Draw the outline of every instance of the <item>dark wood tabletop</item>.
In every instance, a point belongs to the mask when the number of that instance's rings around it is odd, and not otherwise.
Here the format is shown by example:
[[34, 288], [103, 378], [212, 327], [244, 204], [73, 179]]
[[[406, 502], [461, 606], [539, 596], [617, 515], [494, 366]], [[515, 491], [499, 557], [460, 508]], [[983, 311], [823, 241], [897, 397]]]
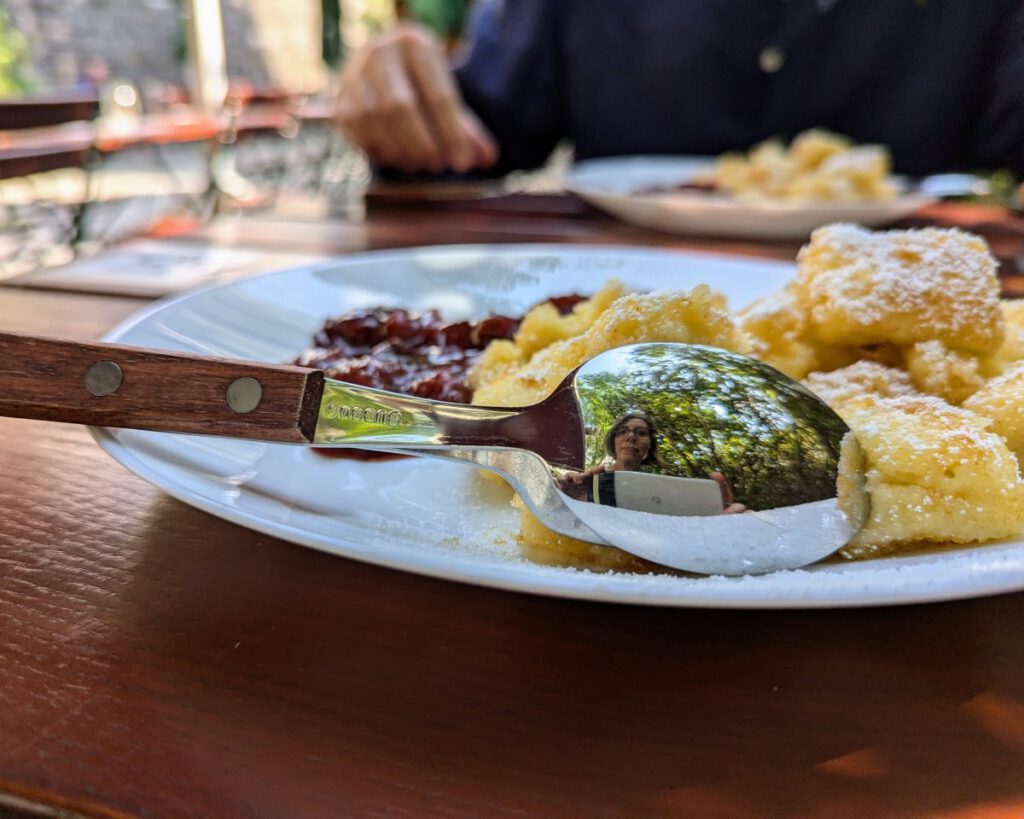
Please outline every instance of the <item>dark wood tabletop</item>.
[[[1024, 816], [1024, 594], [903, 607], [794, 611], [728, 611], [650, 608], [544, 598], [430, 579], [327, 555], [242, 528], [178, 502], [113, 461], [81, 427], [0, 418], [0, 816], [276, 817], [409, 816], [958, 817]], [[330, 253], [430, 243], [549, 241], [693, 248], [793, 259], [795, 245], [682, 241], [592, 216], [579, 218], [439, 212], [374, 212], [361, 224], [344, 223], [310, 208], [222, 219], [183, 238], [210, 245]], [[0, 287], [0, 328], [90, 339], [147, 304], [143, 300]], [[1015, 252], [1002, 252], [1009, 285]]]

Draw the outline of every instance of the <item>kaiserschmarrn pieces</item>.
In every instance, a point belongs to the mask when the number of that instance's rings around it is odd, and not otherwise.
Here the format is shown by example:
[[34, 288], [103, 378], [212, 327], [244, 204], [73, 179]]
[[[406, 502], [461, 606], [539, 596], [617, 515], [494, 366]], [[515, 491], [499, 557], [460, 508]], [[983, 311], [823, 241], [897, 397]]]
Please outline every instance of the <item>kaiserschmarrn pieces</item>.
[[927, 395], [890, 398], [864, 398], [844, 405], [841, 412], [856, 436], [864, 453], [866, 488], [870, 496], [871, 512], [864, 529], [841, 551], [845, 557], [860, 558], [887, 554], [902, 545], [923, 542], [977, 543], [1018, 534], [1024, 526], [1024, 487], [1016, 460], [1003, 439], [990, 430], [991, 421]]
[[926, 229], [875, 233], [851, 224], [836, 224], [817, 229], [799, 254], [796, 278], [797, 300], [805, 308], [810, 332], [818, 342], [849, 347], [876, 344], [904, 346], [937, 339], [949, 348], [983, 354], [997, 352], [1004, 340], [1004, 320], [1000, 305], [996, 263], [983, 239], [956, 229]]
[[800, 253], [795, 281], [740, 313], [741, 327], [751, 336], [753, 353], [803, 382], [836, 409], [857, 433], [868, 462], [868, 488], [873, 509], [870, 523], [842, 554], [860, 558], [891, 551], [915, 542], [982, 542], [1020, 533], [1024, 520], [1024, 502], [1017, 458], [1024, 457], [1024, 364], [1016, 363], [1024, 359], [1024, 303], [1000, 302], [996, 265], [983, 239], [956, 229], [875, 232], [840, 223], [816, 230]]
[[506, 373], [519, 370], [527, 363], [535, 352], [556, 342], [579, 335], [591, 326], [600, 315], [616, 300], [626, 293], [626, 289], [622, 283], [613, 279], [605, 283], [593, 296], [576, 304], [568, 314], [562, 315], [553, 303], [544, 302], [531, 309], [523, 318], [513, 338], [493, 341], [486, 347], [480, 360], [469, 376], [469, 386], [476, 390], [485, 382], [497, 381]]
[[[790, 285], [755, 301], [737, 313], [737, 320], [743, 332], [748, 336], [752, 355], [764, 361], [792, 378], [799, 380], [811, 372], [832, 370], [846, 366], [869, 354], [866, 350], [824, 343], [815, 337], [809, 324], [807, 307], [801, 302], [799, 290]], [[899, 354], [879, 346], [869, 352], [874, 359], [899, 360]]]
[[[660, 291], [649, 293], [631, 293], [614, 300], [578, 335], [556, 340], [531, 355], [521, 348], [518, 333], [513, 342], [502, 345], [494, 356], [489, 349], [470, 375], [470, 384], [475, 389], [473, 403], [492, 406], [524, 406], [539, 401], [548, 396], [568, 373], [601, 352], [617, 347], [640, 342], [678, 341], [721, 347], [739, 352], [748, 352], [748, 343], [729, 315], [724, 298], [703, 284], [690, 291]], [[529, 321], [534, 311], [523, 322]]]
[[1024, 299], [1010, 301], [1002, 301], [1001, 308], [1005, 324], [1005, 336], [1003, 344], [998, 353], [998, 359], [1004, 362], [1012, 362], [1024, 360]]
[[814, 372], [804, 379], [804, 384], [840, 414], [842, 406], [865, 396], [890, 398], [918, 394], [909, 374], [902, 370], [871, 361], [859, 361], [851, 365], [828, 372]]
[[520, 361], [526, 361], [538, 350], [558, 341], [579, 335], [592, 325], [598, 317], [615, 301], [626, 293], [626, 287], [620, 282], [611, 279], [591, 297], [577, 304], [570, 313], [563, 316], [552, 302], [544, 302], [536, 306], [525, 315], [515, 335], [514, 344]]
[[1018, 363], [1002, 375], [987, 382], [963, 403], [964, 408], [992, 420], [992, 431], [1003, 437], [1012, 451], [1024, 463], [1024, 363]]
[[986, 380], [999, 372], [990, 358], [980, 357], [974, 354], [950, 349], [941, 341], [933, 339], [909, 346], [904, 352], [904, 365], [914, 385], [922, 392], [938, 396], [950, 403], [958, 405], [983, 386]]
[[797, 275], [789, 285], [755, 302], [737, 314], [742, 328], [750, 336], [752, 353], [798, 380], [813, 372], [834, 370], [864, 359], [907, 369], [918, 389], [959, 404], [988, 378], [998, 374], [1006, 362], [1024, 358], [1024, 311], [1000, 303], [996, 263], [982, 239], [955, 229], [872, 232], [853, 225], [837, 224], [818, 229], [799, 254]]
[[521, 513], [518, 541], [524, 556], [536, 563], [565, 566], [576, 566], [594, 570], [646, 573], [659, 570], [655, 566], [631, 554], [610, 546], [601, 546], [562, 535], [547, 528], [532, 513], [516, 494], [511, 502]]

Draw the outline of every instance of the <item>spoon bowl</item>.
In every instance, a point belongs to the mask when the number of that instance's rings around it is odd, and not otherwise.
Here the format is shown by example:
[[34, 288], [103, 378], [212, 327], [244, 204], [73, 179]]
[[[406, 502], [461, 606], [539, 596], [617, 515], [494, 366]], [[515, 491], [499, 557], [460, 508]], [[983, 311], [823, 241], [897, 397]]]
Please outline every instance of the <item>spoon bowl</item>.
[[[862, 526], [869, 506], [858, 473], [859, 455], [856, 440], [840, 417], [811, 391], [761, 361], [717, 348], [674, 343], [654, 343], [625, 346], [602, 353], [579, 368], [533, 413], [559, 403], [560, 394], [570, 393], [578, 407], [580, 426], [561, 425], [561, 435], [582, 437], [582, 457], [568, 440], [561, 444], [571, 454], [559, 464], [528, 451], [486, 450], [445, 451], [444, 456], [468, 460], [504, 475], [540, 520], [559, 533], [592, 542], [606, 543], [658, 563], [701, 574], [750, 574], [797, 568], [822, 559], [845, 545]], [[643, 463], [617, 462], [617, 452], [630, 447], [642, 427], [647, 441]], [[842, 462], [850, 476], [840, 501], [838, 476]]]

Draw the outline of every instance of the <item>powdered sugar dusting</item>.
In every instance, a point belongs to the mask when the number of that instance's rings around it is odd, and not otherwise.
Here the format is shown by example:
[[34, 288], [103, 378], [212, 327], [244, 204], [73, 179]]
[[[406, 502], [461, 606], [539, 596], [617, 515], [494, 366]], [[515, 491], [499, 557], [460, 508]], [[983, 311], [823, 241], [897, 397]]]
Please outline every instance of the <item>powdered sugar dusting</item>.
[[983, 240], [958, 229], [927, 228], [918, 230], [872, 232], [851, 224], [835, 224], [816, 230], [798, 257], [797, 283], [805, 289], [812, 321], [823, 340], [856, 344], [886, 341], [902, 345], [938, 338], [953, 347], [981, 352], [994, 351], [1003, 339], [996, 263]]
[[835, 407], [868, 394], [884, 397], [893, 397], [915, 395], [916, 391], [908, 374], [902, 370], [871, 361], [861, 360], [847, 367], [832, 371], [811, 373], [804, 381], [806, 386], [829, 404]]

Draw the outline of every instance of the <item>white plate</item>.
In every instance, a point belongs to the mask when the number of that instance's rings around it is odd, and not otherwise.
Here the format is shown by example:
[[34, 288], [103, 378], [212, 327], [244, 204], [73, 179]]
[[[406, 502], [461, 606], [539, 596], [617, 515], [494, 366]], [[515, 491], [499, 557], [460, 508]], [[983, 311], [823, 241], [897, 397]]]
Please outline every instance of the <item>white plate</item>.
[[[1021, 541], [936, 555], [837, 565], [745, 578], [607, 574], [535, 565], [520, 558], [514, 540], [516, 516], [503, 493], [482, 484], [471, 467], [425, 459], [367, 463], [325, 458], [300, 447], [204, 437], [105, 429], [94, 431], [99, 443], [121, 463], [186, 503], [256, 530], [339, 555], [419, 573], [483, 585], [574, 598], [656, 605], [759, 608], [844, 606], [910, 602], [981, 595], [1024, 587], [1024, 545]], [[548, 295], [593, 291], [610, 276], [642, 288], [688, 287], [706, 281], [725, 293], [734, 308], [777, 288], [793, 274], [789, 264], [717, 256], [613, 248], [592, 249], [557, 246], [490, 246], [423, 249], [348, 256], [311, 266], [230, 282], [157, 303], [110, 332], [106, 339], [128, 344], [274, 362], [286, 362], [302, 350], [325, 318], [353, 308], [387, 305], [440, 309], [447, 318], [480, 317], [492, 311], [517, 313]]]
[[570, 170], [566, 182], [567, 188], [597, 207], [627, 222], [674, 233], [743, 238], [800, 240], [807, 238], [814, 228], [834, 222], [852, 222], [868, 227], [884, 226], [906, 216], [933, 200], [924, 195], [902, 195], [888, 201], [856, 203], [822, 202], [817, 203], [773, 200], [745, 201], [714, 193], [695, 191], [644, 192], [656, 187], [671, 187], [691, 180], [696, 172], [709, 169], [715, 160], [704, 157], [635, 156], [606, 158], [581, 161]]

